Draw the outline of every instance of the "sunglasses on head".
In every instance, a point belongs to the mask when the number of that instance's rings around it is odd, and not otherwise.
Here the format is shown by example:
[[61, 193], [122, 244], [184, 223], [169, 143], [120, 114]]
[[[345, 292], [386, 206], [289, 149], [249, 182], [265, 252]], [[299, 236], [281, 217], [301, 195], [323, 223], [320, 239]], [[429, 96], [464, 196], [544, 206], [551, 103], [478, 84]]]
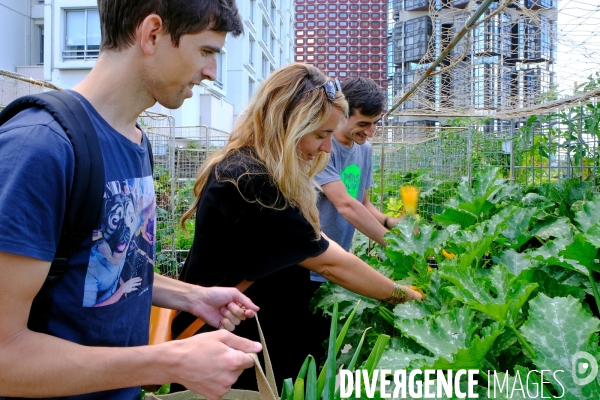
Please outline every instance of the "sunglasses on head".
[[341, 83], [338, 77], [334, 79], [329, 80], [322, 84], [314, 88], [301, 93], [298, 96], [302, 95], [309, 92], [322, 88], [324, 89], [329, 100], [334, 101], [336, 96], [336, 92], [342, 92]]

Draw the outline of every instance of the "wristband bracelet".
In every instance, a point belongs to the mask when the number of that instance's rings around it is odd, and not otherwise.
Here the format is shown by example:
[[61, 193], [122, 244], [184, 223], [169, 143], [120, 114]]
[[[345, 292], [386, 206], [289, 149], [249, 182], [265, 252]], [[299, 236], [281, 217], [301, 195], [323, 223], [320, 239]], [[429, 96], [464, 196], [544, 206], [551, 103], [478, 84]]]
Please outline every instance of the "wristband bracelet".
[[394, 282], [394, 288], [391, 296], [383, 300], [393, 305], [395, 305], [403, 303], [406, 301], [407, 293], [406, 289], [400, 285], [398, 283]]

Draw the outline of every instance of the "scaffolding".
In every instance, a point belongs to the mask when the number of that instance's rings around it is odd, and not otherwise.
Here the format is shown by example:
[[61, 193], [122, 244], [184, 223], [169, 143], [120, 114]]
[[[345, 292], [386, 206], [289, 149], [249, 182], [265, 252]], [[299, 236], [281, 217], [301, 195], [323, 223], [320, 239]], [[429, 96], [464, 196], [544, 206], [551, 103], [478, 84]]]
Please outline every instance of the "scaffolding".
[[560, 179], [575, 178], [588, 181], [597, 189], [599, 159], [597, 155], [600, 113], [597, 104], [600, 91], [600, 7], [578, 0], [487, 0], [483, 1], [395, 0], [390, 12], [390, 33], [393, 44], [393, 60], [388, 67], [388, 77], [392, 82], [393, 94], [381, 127], [372, 139], [376, 183], [371, 197], [385, 212], [389, 199], [399, 197], [398, 188], [407, 182], [422, 187], [420, 213], [428, 217], [441, 211], [460, 181], [472, 181], [475, 171], [487, 166], [497, 166], [507, 179], [524, 186], [537, 186]]

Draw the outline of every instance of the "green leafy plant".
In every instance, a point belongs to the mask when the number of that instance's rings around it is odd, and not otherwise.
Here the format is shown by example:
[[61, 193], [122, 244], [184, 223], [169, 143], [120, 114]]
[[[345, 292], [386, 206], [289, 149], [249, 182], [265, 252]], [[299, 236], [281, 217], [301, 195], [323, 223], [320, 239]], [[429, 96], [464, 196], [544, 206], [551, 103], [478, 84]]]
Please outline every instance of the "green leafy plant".
[[[530, 376], [529, 384], [535, 382], [546, 398], [554, 396], [569, 399], [600, 399], [600, 381], [596, 379], [583, 386], [576, 385], [571, 376], [571, 357], [581, 350], [600, 360], [598, 337], [600, 330], [599, 256], [600, 240], [600, 196], [594, 192], [591, 181], [562, 180], [523, 190], [507, 181], [499, 169], [485, 168], [473, 176], [472, 184], [465, 182], [459, 184], [453, 197], [446, 202], [444, 211], [433, 217], [433, 222], [406, 220], [398, 224], [396, 229], [385, 236], [388, 245], [381, 257], [369, 260], [375, 268], [407, 284], [417, 284], [425, 293], [424, 301], [398, 305], [394, 308], [370, 299], [362, 299], [347, 337], [362, 345], [367, 352], [374, 349], [379, 335], [385, 334], [391, 337], [377, 367], [381, 369], [440, 369], [445, 370], [478, 369], [483, 382], [476, 392], [484, 394], [489, 376], [487, 371], [496, 371], [494, 376], [516, 384], [524, 376]], [[345, 315], [360, 297], [327, 283], [317, 293], [313, 306], [326, 308], [334, 295], [340, 299], [340, 314]], [[563, 370], [560, 381], [538, 374], [542, 370]], [[432, 258], [438, 268], [430, 269]]]

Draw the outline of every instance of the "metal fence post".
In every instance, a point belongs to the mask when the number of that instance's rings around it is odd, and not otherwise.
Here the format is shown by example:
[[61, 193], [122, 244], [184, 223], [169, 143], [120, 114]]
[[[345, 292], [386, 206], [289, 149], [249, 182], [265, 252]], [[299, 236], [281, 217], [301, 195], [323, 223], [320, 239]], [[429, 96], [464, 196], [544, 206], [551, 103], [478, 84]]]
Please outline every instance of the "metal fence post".
[[516, 123], [514, 119], [510, 119], [510, 137], [511, 137], [509, 150], [510, 149], [509, 173], [509, 177], [511, 184], [515, 184], [515, 167], [514, 162], [515, 164], [514, 155], [514, 142], [516, 133], [515, 128], [515, 123]]

